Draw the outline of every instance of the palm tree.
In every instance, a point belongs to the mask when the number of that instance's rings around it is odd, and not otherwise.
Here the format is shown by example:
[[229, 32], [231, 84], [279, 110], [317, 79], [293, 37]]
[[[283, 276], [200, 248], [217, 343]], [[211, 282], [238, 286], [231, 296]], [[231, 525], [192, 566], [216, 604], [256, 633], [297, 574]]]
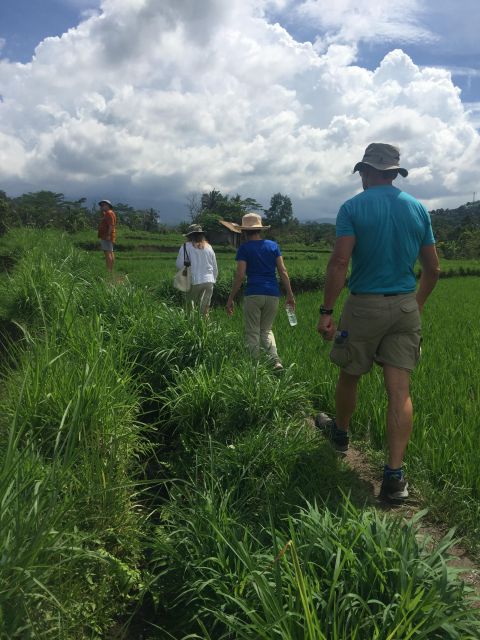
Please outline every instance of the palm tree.
[[220, 204], [225, 200], [225, 196], [223, 196], [220, 191], [215, 190], [210, 191], [212, 192], [202, 194], [201, 202], [202, 210], [215, 210], [218, 206]]

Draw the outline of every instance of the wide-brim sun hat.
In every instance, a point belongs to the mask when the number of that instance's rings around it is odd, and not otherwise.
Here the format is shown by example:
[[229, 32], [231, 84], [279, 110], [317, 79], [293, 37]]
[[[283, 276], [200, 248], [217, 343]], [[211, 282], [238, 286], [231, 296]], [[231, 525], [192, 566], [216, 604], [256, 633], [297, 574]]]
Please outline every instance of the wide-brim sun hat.
[[239, 233], [242, 231], [256, 231], [267, 230], [271, 228], [269, 225], [263, 225], [261, 216], [259, 214], [252, 212], [246, 214], [242, 217], [242, 221], [241, 225], [234, 223], [221, 220], [219, 222], [230, 230]]
[[103, 199], [98, 202], [99, 206], [104, 203], [105, 203], [111, 207], [112, 205], [112, 204], [109, 200], [105, 199]]
[[242, 218], [242, 223], [239, 228], [243, 231], [252, 230], [265, 230], [270, 229], [270, 225], [266, 226], [263, 225], [261, 216], [258, 213], [250, 212], [245, 214]]
[[198, 233], [204, 233], [203, 229], [202, 229], [201, 225], [197, 224], [192, 224], [187, 228], [187, 232], [183, 235], [186, 237]]
[[221, 224], [231, 231], [236, 233], [240, 233], [243, 231], [249, 231], [247, 230], [256, 231], [267, 230], [272, 227], [269, 225], [263, 225], [261, 215], [251, 212], [246, 214], [242, 218], [242, 224], [240, 225], [236, 223], [228, 221], [223, 220], [219, 220], [220, 224]]
[[384, 143], [371, 143], [366, 147], [362, 160], [355, 165], [353, 172], [361, 171], [363, 165], [368, 165], [380, 171], [393, 170], [397, 170], [399, 174], [405, 177], [408, 175], [408, 171], [404, 168], [400, 166], [400, 152], [398, 147]]

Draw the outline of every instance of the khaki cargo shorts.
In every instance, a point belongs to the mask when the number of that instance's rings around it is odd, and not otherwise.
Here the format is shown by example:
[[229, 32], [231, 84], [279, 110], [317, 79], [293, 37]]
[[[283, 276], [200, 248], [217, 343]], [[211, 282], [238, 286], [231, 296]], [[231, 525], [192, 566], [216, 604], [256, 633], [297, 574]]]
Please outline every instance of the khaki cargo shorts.
[[367, 373], [375, 362], [381, 365], [385, 364], [410, 371], [414, 370], [420, 355], [421, 329], [420, 313], [414, 292], [392, 296], [364, 294], [350, 295], [345, 304], [339, 323], [338, 330], [349, 332], [341, 345], [335, 342], [330, 354], [330, 359], [344, 371], [352, 375], [361, 375]]

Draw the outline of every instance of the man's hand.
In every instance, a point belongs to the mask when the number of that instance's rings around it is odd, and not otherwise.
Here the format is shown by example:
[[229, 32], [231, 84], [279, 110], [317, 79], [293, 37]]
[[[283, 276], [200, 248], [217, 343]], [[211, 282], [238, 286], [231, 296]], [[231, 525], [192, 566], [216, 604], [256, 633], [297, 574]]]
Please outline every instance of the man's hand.
[[229, 316], [232, 316], [234, 312], [234, 302], [232, 298], [230, 297], [229, 297], [226, 304], [226, 311]]
[[291, 295], [287, 295], [285, 305], [288, 306], [292, 307], [293, 310], [295, 310], [296, 306], [295, 298], [294, 298], [293, 294]]
[[335, 336], [336, 326], [334, 321], [332, 315], [321, 315], [317, 326], [317, 330], [322, 336], [325, 340], [329, 341], [333, 340], [334, 334]]

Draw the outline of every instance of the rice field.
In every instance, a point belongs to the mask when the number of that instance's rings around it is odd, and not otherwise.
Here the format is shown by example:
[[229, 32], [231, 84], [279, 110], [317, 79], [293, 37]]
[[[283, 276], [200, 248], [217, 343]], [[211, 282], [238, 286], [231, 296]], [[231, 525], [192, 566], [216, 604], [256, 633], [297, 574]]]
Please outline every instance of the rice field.
[[[420, 363], [412, 377], [412, 396], [414, 404], [414, 429], [406, 460], [411, 483], [432, 502], [430, 508], [443, 519], [449, 514], [448, 520], [476, 540], [480, 531], [480, 483], [477, 471], [480, 465], [480, 423], [478, 416], [480, 397], [480, 377], [478, 371], [480, 356], [480, 330], [477, 313], [480, 296], [480, 278], [441, 279], [424, 310], [422, 354]], [[280, 313], [275, 326], [277, 345], [284, 364], [291, 365], [297, 378], [307, 385], [312, 402], [320, 409], [334, 412], [334, 394], [337, 371], [329, 362], [328, 354], [330, 347], [315, 333], [321, 294], [312, 292], [301, 294], [297, 301], [298, 326], [291, 328], [284, 313]], [[386, 406], [381, 369], [377, 368], [361, 379], [359, 400], [352, 434], [376, 450], [383, 450]], [[218, 322], [241, 333], [242, 327], [241, 311], [233, 318], [227, 318], [220, 308], [212, 312]]]
[[[298, 326], [292, 329], [281, 312], [275, 327], [280, 354], [289, 369], [278, 378], [262, 363], [252, 364], [243, 347], [240, 312], [228, 319], [219, 306], [208, 321], [183, 314], [158, 283], [172, 278], [174, 269], [148, 272], [144, 264], [158, 258], [119, 252], [117, 265], [130, 258], [129, 275], [121, 284], [111, 285], [103, 276], [101, 255], [75, 250], [68, 238], [25, 231], [0, 240], [0, 252], [16, 258], [0, 281], [2, 331], [0, 476], [2, 571], [0, 575], [0, 638], [152, 638], [328, 640], [473, 639], [480, 637], [479, 611], [471, 608], [468, 589], [446, 563], [453, 536], [433, 544], [416, 536], [416, 520], [405, 522], [367, 507], [356, 476], [304, 421], [317, 408], [332, 409], [335, 372], [328, 362], [327, 347], [315, 333], [319, 292], [298, 295]], [[407, 464], [410, 476], [443, 515], [475, 537], [478, 532], [478, 497], [475, 409], [478, 404], [478, 330], [475, 313], [479, 281], [475, 277], [443, 279], [425, 311], [423, 357], [413, 383], [417, 422]], [[363, 382], [354, 433], [377, 449], [382, 447], [384, 401], [377, 371]], [[303, 264], [318, 262], [292, 251], [290, 271]], [[234, 255], [225, 251], [225, 266]]]
[[[185, 239], [180, 233], [158, 234], [124, 231], [119, 233], [119, 242], [116, 265], [117, 272], [137, 285], [153, 290], [164, 280], [171, 281], [175, 272], [175, 261], [178, 250]], [[329, 258], [329, 252], [324, 246], [314, 245], [308, 246], [295, 244], [287, 245], [281, 247], [290, 276], [300, 284], [300, 289], [312, 290], [323, 286], [323, 275]], [[443, 259], [442, 264], [442, 276], [451, 277], [458, 275], [473, 275], [480, 276], [480, 264], [478, 260], [467, 259], [449, 260]], [[235, 267], [235, 250], [228, 246], [215, 246], [221, 283], [230, 283]], [[81, 232], [70, 237], [76, 245], [88, 251], [94, 268], [103, 269], [103, 255], [98, 249], [94, 235], [90, 232]]]
[[[480, 423], [476, 416], [480, 390], [480, 378], [478, 371], [480, 336], [475, 311], [480, 292], [480, 276], [460, 277], [454, 275], [440, 280], [424, 311], [423, 324], [424, 335], [422, 360], [411, 382], [415, 413], [414, 431], [407, 457], [408, 472], [419, 489], [432, 504], [431, 510], [443, 518], [450, 512], [449, 521], [474, 540], [480, 532], [480, 486], [476, 470], [480, 464], [480, 456], [476, 443], [480, 442]], [[276, 322], [276, 334], [282, 358], [294, 368], [295, 374], [309, 389], [309, 396], [316, 407], [332, 411], [337, 370], [329, 364], [328, 354], [329, 348], [315, 333], [320, 295], [307, 289], [321, 289], [329, 254], [306, 247], [289, 250], [288, 246], [282, 249], [294, 285], [307, 283], [306, 292], [297, 297], [299, 325], [292, 329], [281, 312]], [[355, 434], [375, 450], [383, 448], [385, 401], [380, 371], [376, 370], [361, 382], [361, 399], [356, 416]], [[172, 275], [175, 253], [158, 258], [146, 257], [140, 251], [125, 266], [129, 279], [154, 290], [161, 273]], [[233, 329], [242, 336], [241, 308], [234, 318], [226, 318], [221, 305], [228, 293], [234, 270], [234, 250], [227, 247], [216, 253], [221, 274], [217, 291], [219, 308], [214, 309], [212, 316], [226, 328]], [[443, 274], [478, 272], [480, 263], [474, 260], [442, 260]], [[452, 310], [462, 309], [461, 319]], [[119, 254], [118, 262], [124, 261], [124, 256]]]

